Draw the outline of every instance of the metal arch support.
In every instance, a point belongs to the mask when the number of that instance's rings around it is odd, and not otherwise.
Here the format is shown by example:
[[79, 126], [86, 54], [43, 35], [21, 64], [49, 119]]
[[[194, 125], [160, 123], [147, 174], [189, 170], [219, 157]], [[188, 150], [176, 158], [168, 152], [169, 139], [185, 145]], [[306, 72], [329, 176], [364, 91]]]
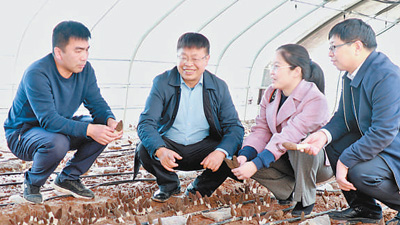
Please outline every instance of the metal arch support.
[[400, 18], [396, 20], [396, 22], [389, 26], [384, 29], [375, 35], [378, 36], [379, 36], [384, 33], [390, 29], [394, 27], [400, 23]]
[[[389, 30], [394, 27], [400, 23], [400, 17], [395, 20], [395, 21], [391, 23], [391, 25], [386, 27], [382, 30], [377, 33], [376, 36], [379, 36]], [[389, 6], [377, 13], [377, 15], [379, 15], [385, 12], [389, 11], [394, 8], [399, 6], [395, 5], [397, 4], [393, 4]]]
[[[178, 3], [170, 10], [165, 14], [152, 26], [143, 34], [135, 48], [131, 58], [130, 60], [129, 73], [129, 78], [130, 78], [132, 66], [138, 51], [146, 38], [147, 38], [150, 33], [167, 18], [172, 13], [186, 1], [187, 0], [182, 0]], [[129, 84], [129, 79], [128, 82]]]
[[27, 31], [31, 25], [33, 21], [37, 16], [39, 13], [50, 0], [47, 0], [46, 2], [42, 4], [42, 5], [39, 9], [33, 16], [29, 21], [28, 25], [26, 27], [18, 44], [17, 52], [14, 63], [14, 73], [15, 75], [16, 65], [18, 60], [21, 47], [23, 41], [25, 37]]
[[[141, 46], [144, 41], [150, 33], [170, 15], [186, 1], [187, 0], [183, 0], [178, 3], [169, 11], [163, 16], [148, 30], [146, 32], [141, 38], [135, 49], [131, 58], [130, 61], [129, 69], [128, 78], [126, 89], [126, 93], [124, 110], [123, 119], [125, 120], [126, 116], [126, 112], [128, 101], [128, 95], [129, 91], [130, 79], [132, 72], [133, 63], [137, 54], [137, 53]], [[225, 12], [231, 7], [239, 1], [235, 0], [235, 1], [226, 7], [219, 13], [216, 15], [202, 26], [199, 30], [200, 31], [204, 29], [207, 26], [213, 21]]]
[[218, 58], [216, 65], [215, 73], [217, 74], [219, 67], [220, 63], [226, 52], [236, 40], [240, 38], [240, 37], [254, 26], [261, 21], [267, 16], [269, 15], [284, 4], [290, 0], [285, 0], [283, 1], [265, 14], [255, 21], [249, 26], [233, 38], [225, 47], [222, 51], [222, 52]]
[[[246, 96], [246, 102], [248, 101], [249, 89], [251, 75], [255, 62], [259, 55], [265, 47], [282, 33], [288, 29], [296, 23], [313, 12], [319, 8], [323, 7], [326, 8], [325, 5], [329, 2], [325, 2], [319, 5], [314, 5], [318, 7], [311, 11], [306, 15], [300, 18], [296, 21], [288, 26], [280, 32], [275, 35], [272, 39], [268, 40], [258, 52], [255, 57], [251, 66], [249, 74], [248, 81]], [[347, 8], [343, 10], [339, 10], [337, 11], [341, 11], [323, 24], [316, 28], [314, 30], [304, 37], [299, 41], [296, 43], [300, 43], [306, 39], [311, 35], [331, 21], [340, 16], [345, 12], [352, 9], [353, 8], [358, 6], [358, 5], [363, 3], [363, 0], [359, 0], [359, 1], [355, 3]], [[244, 119], [246, 118], [247, 112], [247, 105], [245, 108]], [[303, 2], [295, 1], [301, 3]]]
[[128, 101], [128, 97], [130, 81], [132, 70], [133, 63], [137, 54], [137, 53], [144, 41], [152, 31], [166, 19], [172, 13], [186, 1], [187, 0], [182, 0], [178, 3], [170, 10], [165, 14], [152, 26], [143, 34], [141, 38], [133, 52], [132, 56], [130, 60], [128, 76], [126, 87], [125, 105], [124, 107], [123, 120], [127, 119], [126, 118], [126, 112]]
[[[359, 4], [363, 4], [363, 0], [359, 0], [359, 1], [355, 3], [347, 8], [343, 10], [336, 10], [340, 13], [338, 13], [327, 20], [322, 24], [318, 27], [316, 28], [311, 32], [306, 35], [301, 39], [296, 43], [301, 43], [308, 39], [311, 36], [334, 20], [339, 17], [342, 17], [343, 14], [347, 12], [353, 10], [351, 9], [355, 8], [359, 6]], [[330, 8], [324, 7], [328, 9]], [[334, 10], [333, 8], [332, 10]]]
[[[354, 8], [358, 7], [359, 5], [364, 3], [364, 1], [363, 0], [359, 0], [359, 1], [355, 3], [351, 6], [347, 8], [344, 10], [337, 10], [341, 12], [337, 14], [323, 24], [316, 28], [311, 32], [301, 39], [298, 43], [302, 42], [312, 35], [317, 31], [333, 20], [337, 18], [342, 16], [343, 13], [350, 11]], [[389, 22], [389, 21], [383, 20], [376, 18], [377, 16], [382, 14], [396, 7], [397, 7], [395, 3], [392, 3], [392, 4], [380, 11], [373, 17], [366, 15], [361, 15], [368, 18], [372, 20], [379, 20]], [[379, 36], [394, 27], [400, 23], [400, 18], [392, 22], [391, 21], [391, 25], [376, 33], [376, 36]], [[352, 12], [353, 13], [360, 15], [360, 13]], [[382, 4], [381, 0], [376, 2], [381, 2]]]
[[[352, 11], [352, 9], [356, 8], [360, 5], [366, 2], [362, 1], [364, 0], [359, 0], [359, 1], [355, 3], [347, 8], [343, 10], [336, 10], [340, 12], [334, 16], [308, 34], [298, 41], [298, 43], [301, 43], [307, 39], [320, 29], [324, 27], [332, 21], [339, 17], [341, 17], [344, 13], [349, 12], [366, 17], [372, 20], [378, 20], [385, 21], [375, 17], [385, 12], [389, 11], [395, 7], [397, 5], [393, 4], [387, 7], [380, 11], [373, 17], [355, 12]], [[400, 18], [395, 21], [390, 23], [392, 24], [375, 35], [378, 36], [400, 23]], [[335, 10], [336, 9], [328, 8], [329, 9]]]
[[217, 18], [225, 12], [240, 0], [235, 0], [235, 1], [226, 7], [220, 12], [211, 19], [205, 23], [202, 27], [198, 29], [198, 32], [200, 32], [207, 26]]
[[93, 31], [98, 24], [106, 17], [109, 13], [121, 0], [116, 0], [114, 4], [100, 17], [92, 27], [90, 30], [92, 33]]

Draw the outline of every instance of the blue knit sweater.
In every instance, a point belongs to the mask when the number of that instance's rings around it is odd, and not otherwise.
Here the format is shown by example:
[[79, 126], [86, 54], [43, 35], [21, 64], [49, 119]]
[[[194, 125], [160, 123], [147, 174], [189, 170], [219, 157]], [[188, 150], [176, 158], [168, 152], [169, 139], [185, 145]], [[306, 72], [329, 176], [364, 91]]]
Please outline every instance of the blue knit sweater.
[[101, 95], [96, 79], [94, 71], [88, 61], [82, 72], [73, 74], [67, 79], [61, 76], [58, 71], [52, 54], [49, 54], [30, 65], [24, 74], [21, 81], [9, 112], [8, 117], [5, 121], [4, 126], [7, 136], [20, 129], [26, 122], [30, 126], [39, 126], [49, 131], [77, 137], [86, 137], [88, 123], [72, 120], [72, 118], [82, 103], [89, 111], [92, 116], [94, 123], [105, 124], [108, 118], [115, 118], [110, 108]]

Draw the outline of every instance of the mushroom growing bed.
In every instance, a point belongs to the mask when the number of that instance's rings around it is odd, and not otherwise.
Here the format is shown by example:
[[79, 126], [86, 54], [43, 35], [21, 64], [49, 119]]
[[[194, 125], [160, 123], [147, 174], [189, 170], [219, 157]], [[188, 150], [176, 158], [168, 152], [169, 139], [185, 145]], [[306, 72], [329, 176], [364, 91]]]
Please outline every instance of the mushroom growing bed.
[[[94, 191], [96, 198], [90, 200], [74, 198], [51, 189], [50, 184], [56, 177], [55, 173], [51, 175], [41, 191], [45, 200], [43, 204], [31, 204], [23, 201], [21, 188], [23, 179], [23, 173], [32, 164], [18, 159], [8, 150], [3, 133], [0, 142], [0, 224], [165, 224], [300, 224], [306, 220], [326, 215], [331, 210], [347, 208], [347, 204], [334, 179], [318, 184], [317, 200], [312, 214], [308, 216], [293, 217], [290, 213], [292, 206], [282, 206], [278, 204], [271, 192], [253, 180], [238, 182], [229, 178], [209, 197], [202, 197], [198, 195], [185, 195], [184, 190], [195, 178], [201, 171], [183, 172], [178, 172], [182, 188], [181, 194], [175, 195], [163, 204], [151, 200], [152, 193], [157, 190], [157, 185], [153, 176], [141, 168], [136, 180], [132, 180], [135, 147], [139, 140], [136, 134], [136, 128], [130, 125], [124, 132], [124, 136], [121, 140], [111, 143], [98, 158], [87, 173], [82, 176], [83, 183]], [[384, 209], [384, 217], [381, 222], [389, 220], [395, 216], [397, 212], [382, 205]], [[55, 172], [59, 172], [75, 151], [70, 151]], [[330, 224], [345, 224], [346, 221], [338, 221], [330, 220]], [[244, 124], [248, 133], [252, 122]]]

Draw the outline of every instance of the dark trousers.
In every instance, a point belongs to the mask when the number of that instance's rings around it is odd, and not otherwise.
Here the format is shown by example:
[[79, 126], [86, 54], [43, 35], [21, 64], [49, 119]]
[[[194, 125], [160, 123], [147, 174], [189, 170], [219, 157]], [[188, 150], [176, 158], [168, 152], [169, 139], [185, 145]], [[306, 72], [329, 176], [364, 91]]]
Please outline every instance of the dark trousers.
[[[381, 156], [379, 155], [369, 161], [361, 162], [349, 169], [347, 177], [349, 181], [356, 187], [357, 191], [342, 191], [350, 207], [356, 207], [360, 206], [364, 208], [377, 212], [379, 212], [383, 209], [376, 203], [375, 198], [390, 207], [396, 210], [400, 210], [400, 198], [399, 189], [395, 181], [395, 179], [391, 170]], [[358, 133], [350, 133], [333, 142], [326, 147], [326, 151], [328, 155], [334, 173], [336, 174], [336, 168], [337, 162], [342, 152], [349, 146], [361, 137]]]
[[[208, 137], [200, 142], [187, 146], [176, 143], [166, 138], [163, 138], [167, 148], [176, 152], [182, 157], [182, 160], [177, 160], [178, 167], [173, 169], [186, 171], [199, 170], [204, 168], [200, 164], [202, 160], [215, 150], [219, 142]], [[180, 182], [176, 173], [168, 171], [162, 166], [159, 160], [150, 156], [148, 152], [142, 144], [139, 144], [137, 150], [139, 153], [141, 163], [146, 170], [155, 176], [160, 189], [164, 191], [171, 191], [180, 186]], [[204, 196], [205, 195], [210, 196], [225, 180], [229, 176], [237, 180], [229, 168], [224, 161], [216, 172], [213, 172], [209, 169], [204, 170], [202, 174], [198, 176], [192, 184], [194, 188]]]
[[[102, 145], [91, 139], [84, 137], [73, 137], [58, 133], [49, 132], [40, 127], [30, 127], [23, 129], [22, 133], [15, 132], [7, 137], [8, 146], [13, 154], [19, 158], [26, 161], [33, 161], [32, 167], [25, 173], [26, 178], [30, 184], [37, 186], [41, 186], [45, 183], [47, 179], [57, 167], [69, 150], [77, 150], [74, 155], [67, 163], [60, 174], [60, 181], [69, 180], [77, 180], [84, 173], [88, 170], [106, 146]], [[88, 118], [84, 117], [77, 117], [76, 120], [84, 121], [88, 121]]]

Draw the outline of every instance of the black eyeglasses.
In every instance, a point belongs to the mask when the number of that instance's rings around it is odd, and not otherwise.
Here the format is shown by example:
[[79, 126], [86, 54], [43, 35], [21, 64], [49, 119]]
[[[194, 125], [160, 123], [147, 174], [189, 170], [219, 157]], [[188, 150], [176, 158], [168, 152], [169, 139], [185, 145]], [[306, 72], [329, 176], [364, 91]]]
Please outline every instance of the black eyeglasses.
[[354, 43], [356, 41], [350, 41], [352, 42], [347, 42], [342, 44], [336, 45], [332, 45], [329, 47], [329, 51], [332, 51], [334, 53], [336, 50], [338, 48], [345, 45]]

